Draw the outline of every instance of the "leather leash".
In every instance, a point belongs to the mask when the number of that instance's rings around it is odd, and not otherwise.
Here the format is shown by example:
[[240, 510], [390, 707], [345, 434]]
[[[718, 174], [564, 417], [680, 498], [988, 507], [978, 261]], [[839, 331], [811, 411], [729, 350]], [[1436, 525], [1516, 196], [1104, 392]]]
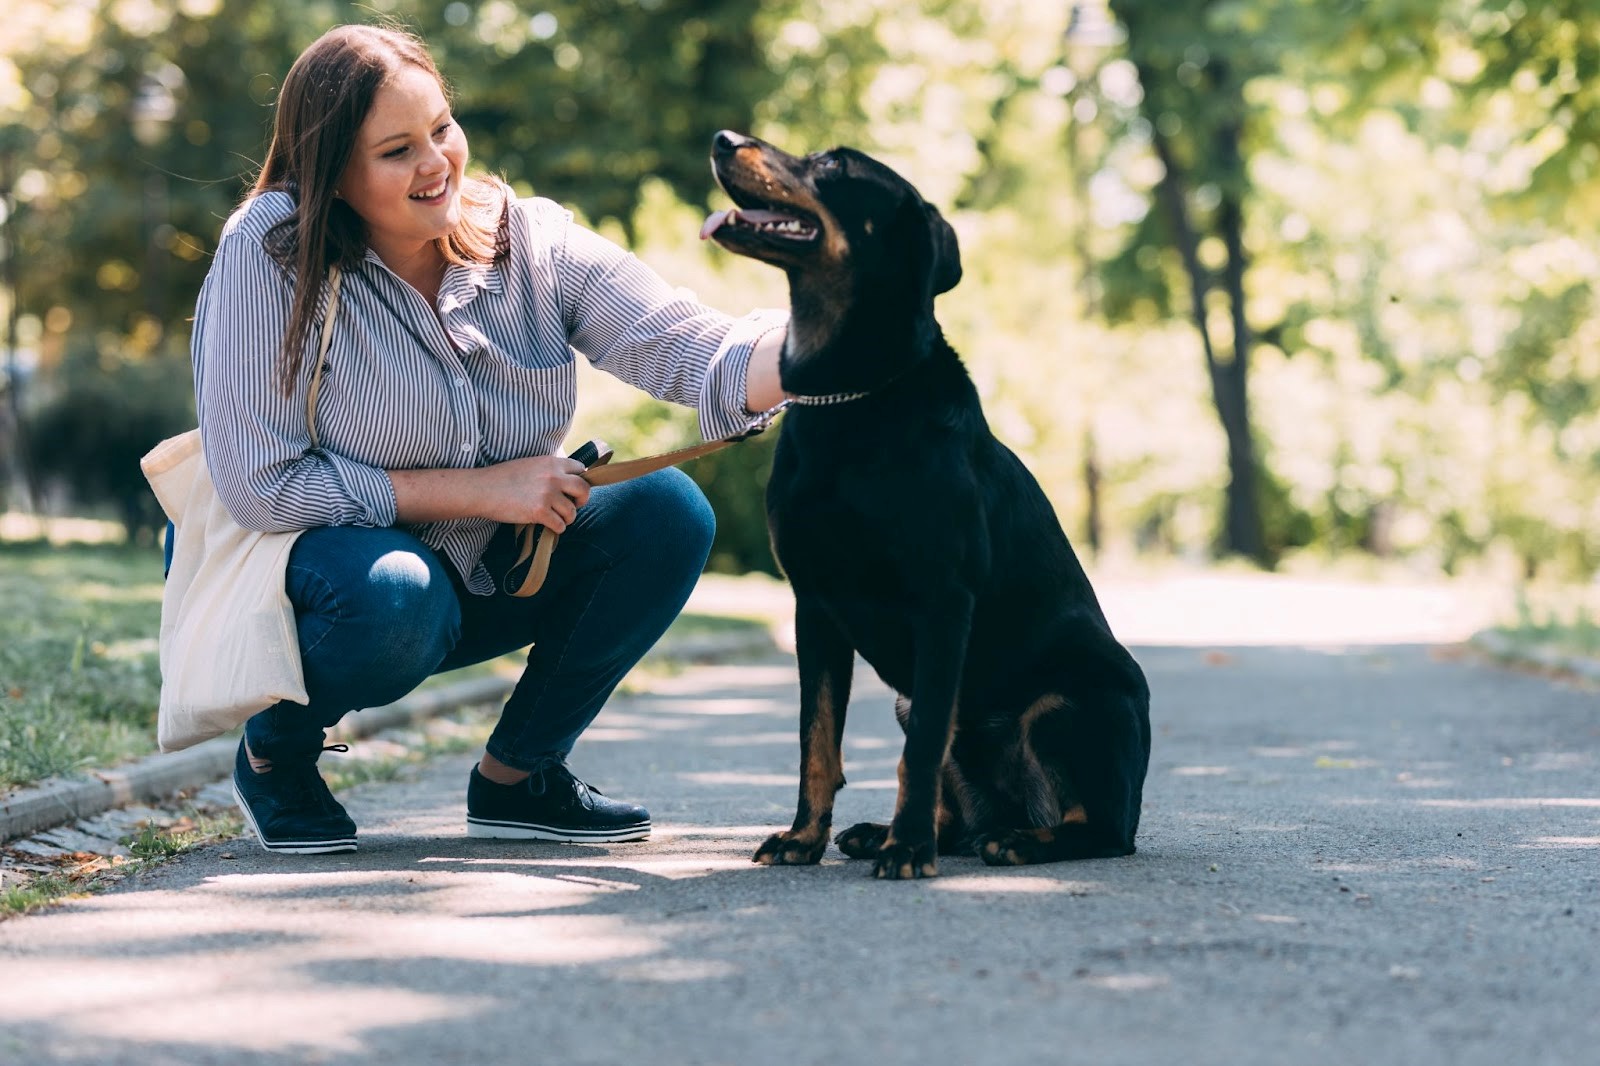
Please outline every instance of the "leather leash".
[[[764, 432], [788, 405], [787, 400], [764, 412], [743, 432], [731, 437], [631, 460], [612, 462], [613, 450], [603, 442], [590, 440], [570, 456], [585, 463], [586, 469], [581, 476], [592, 486], [610, 485], [629, 480], [713, 453], [754, 437]], [[517, 557], [499, 581], [503, 591], [515, 597], [530, 597], [538, 592], [547, 577], [551, 556], [560, 536], [538, 524], [520, 524], [513, 527], [518, 549]]]

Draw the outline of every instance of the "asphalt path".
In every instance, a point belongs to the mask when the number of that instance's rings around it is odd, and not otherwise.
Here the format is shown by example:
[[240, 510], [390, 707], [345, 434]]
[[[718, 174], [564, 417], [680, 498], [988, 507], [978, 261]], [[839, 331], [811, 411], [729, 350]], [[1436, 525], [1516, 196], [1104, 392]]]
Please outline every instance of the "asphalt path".
[[[411, 781], [363, 786], [347, 797], [362, 834], [357, 854], [277, 857], [243, 841], [193, 851], [110, 892], [0, 925], [0, 1063], [662, 1063], [667, 1064], [1132, 1063], [1594, 1063], [1600, 1057], [1600, 704], [1593, 691], [1419, 643], [1363, 643], [1272, 625], [1237, 628], [1230, 643], [1168, 642], [1135, 647], [1154, 689], [1155, 745], [1137, 856], [1021, 869], [989, 869], [975, 859], [942, 858], [938, 879], [886, 884], [832, 850], [817, 868], [754, 867], [749, 853], [792, 815], [797, 764], [795, 675], [792, 658], [693, 668], [614, 701], [574, 755], [574, 768], [605, 790], [648, 804], [658, 827], [650, 843], [588, 847], [467, 840], [463, 829], [467, 757], [440, 757]], [[899, 741], [887, 691], [860, 666], [836, 825], [885, 818], [892, 808]]]

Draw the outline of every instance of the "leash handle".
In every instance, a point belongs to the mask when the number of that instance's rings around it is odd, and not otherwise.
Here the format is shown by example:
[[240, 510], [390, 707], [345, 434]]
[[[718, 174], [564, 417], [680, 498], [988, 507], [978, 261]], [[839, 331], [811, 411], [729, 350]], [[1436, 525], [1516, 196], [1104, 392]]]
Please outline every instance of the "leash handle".
[[[516, 597], [531, 597], [539, 591], [548, 573], [550, 557], [560, 536], [540, 524], [516, 524], [513, 533], [518, 549], [516, 560], [507, 569], [500, 582], [503, 592]], [[591, 440], [586, 442], [569, 456], [585, 465], [584, 479], [589, 480], [593, 472], [609, 463], [614, 452], [603, 441]]]
[[[610, 485], [638, 477], [718, 451], [758, 435], [766, 430], [789, 404], [784, 401], [756, 417], [746, 429], [735, 436], [637, 459], [612, 463], [613, 450], [602, 441], [593, 440], [586, 442], [569, 456], [584, 464], [586, 469], [581, 476], [592, 486]], [[515, 526], [514, 537], [518, 546], [517, 558], [501, 577], [500, 586], [505, 593], [518, 597], [531, 597], [539, 591], [548, 573], [550, 558], [560, 537], [539, 524], [524, 524]]]

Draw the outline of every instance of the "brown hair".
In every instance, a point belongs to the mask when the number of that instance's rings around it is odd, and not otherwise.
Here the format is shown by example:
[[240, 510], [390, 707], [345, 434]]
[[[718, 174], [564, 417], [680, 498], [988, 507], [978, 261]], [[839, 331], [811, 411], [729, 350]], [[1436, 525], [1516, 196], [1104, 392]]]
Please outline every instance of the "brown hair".
[[[249, 196], [275, 190], [287, 192], [295, 202], [294, 212], [269, 230], [264, 242], [267, 252], [294, 275], [294, 294], [280, 357], [281, 385], [286, 396], [294, 390], [329, 266], [352, 267], [360, 262], [368, 246], [365, 221], [334, 192], [353, 153], [357, 135], [381, 87], [404, 65], [420, 68], [436, 78], [448, 98], [450, 91], [422, 40], [405, 31], [366, 25], [348, 25], [329, 30], [302, 52], [289, 71], [278, 95], [271, 146]], [[500, 262], [507, 252], [508, 187], [494, 178], [472, 177], [463, 183], [461, 220], [454, 231], [434, 242], [447, 263], [454, 265]]]

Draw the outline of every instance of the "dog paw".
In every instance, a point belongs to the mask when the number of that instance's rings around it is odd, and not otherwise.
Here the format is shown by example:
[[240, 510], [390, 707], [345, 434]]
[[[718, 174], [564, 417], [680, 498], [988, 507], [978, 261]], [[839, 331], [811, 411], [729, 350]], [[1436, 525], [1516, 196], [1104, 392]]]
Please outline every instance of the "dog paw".
[[840, 833], [835, 839], [835, 843], [843, 854], [852, 859], [871, 859], [877, 856], [888, 834], [889, 826], [875, 823], [859, 823]]
[[811, 865], [819, 862], [826, 848], [826, 836], [818, 833], [815, 840], [791, 831], [784, 831], [771, 836], [760, 846], [752, 857], [754, 863], [766, 865]]
[[918, 843], [890, 842], [883, 844], [877, 853], [874, 865], [874, 876], [879, 879], [904, 880], [935, 877], [937, 870], [934, 841], [930, 840]]
[[1038, 836], [1025, 830], [1012, 830], [978, 838], [975, 844], [976, 854], [989, 866], [1007, 866], [1028, 865], [1034, 863], [1034, 855], [1040, 844]]

